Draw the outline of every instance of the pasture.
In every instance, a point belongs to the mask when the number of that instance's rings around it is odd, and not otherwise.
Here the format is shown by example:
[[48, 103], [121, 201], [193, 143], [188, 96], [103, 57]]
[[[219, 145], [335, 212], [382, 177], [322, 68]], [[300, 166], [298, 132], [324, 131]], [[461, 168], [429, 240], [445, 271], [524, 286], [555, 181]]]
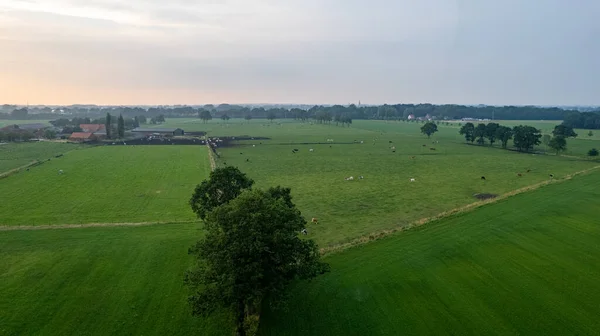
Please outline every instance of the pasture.
[[0, 145], [0, 173], [26, 165], [34, 161], [44, 161], [49, 158], [53, 158], [59, 154], [63, 154], [69, 151], [84, 147], [80, 145], [43, 141], [41, 142], [9, 143]]
[[[494, 148], [466, 145], [455, 127], [440, 125], [439, 130], [430, 140], [419, 132], [421, 124], [396, 122], [356, 121], [350, 128], [332, 125], [313, 125], [306, 123], [269, 123], [268, 121], [245, 123], [230, 123], [229, 127], [212, 125], [209, 136], [230, 135], [270, 136], [271, 140], [240, 141], [237, 146], [217, 149], [221, 156], [217, 164], [237, 166], [257, 182], [258, 187], [281, 185], [291, 187], [294, 200], [306, 218], [318, 217], [319, 224], [308, 224], [309, 235], [322, 246], [334, 245], [379, 231], [406, 225], [418, 220], [477, 201], [474, 195], [483, 193], [498, 195], [550, 179], [549, 174], [561, 178], [571, 173], [589, 168], [595, 164], [585, 159], [520, 153], [500, 149], [498, 144]], [[354, 177], [354, 181], [345, 181], [350, 176]], [[334, 143], [328, 143], [326, 139], [333, 139]]]
[[529, 193], [518, 195], [496, 204], [488, 205], [473, 212], [445, 219], [325, 258], [334, 271], [311, 282], [298, 283], [294, 288], [288, 312], [267, 310], [262, 314], [261, 335], [490, 335], [593, 335], [600, 330], [599, 314], [600, 286], [597, 280], [600, 276], [600, 224], [597, 219], [600, 208], [600, 171], [589, 175], [576, 177], [563, 183], [550, 185]]
[[[0, 188], [4, 191], [0, 195], [0, 225], [29, 225], [60, 224], [185, 221], [196, 220], [187, 203], [195, 186], [207, 176], [210, 168], [206, 146], [103, 146], [68, 152], [62, 157], [54, 159], [0, 181]], [[59, 170], [63, 170], [65, 174], [58, 174]]]
[[48, 124], [48, 126], [51, 126], [49, 122], [49, 120], [8, 120], [0, 119], [0, 128], [11, 125], [30, 124]]
[[183, 284], [184, 273], [191, 263], [186, 251], [201, 235], [196, 223], [158, 225], [139, 227], [112, 227], [73, 229], [57, 229], [26, 231], [0, 231], [0, 335], [189, 335], [193, 334], [210, 335], [230, 335], [225, 318], [220, 316], [207, 320], [192, 317], [187, 304], [187, 290]]

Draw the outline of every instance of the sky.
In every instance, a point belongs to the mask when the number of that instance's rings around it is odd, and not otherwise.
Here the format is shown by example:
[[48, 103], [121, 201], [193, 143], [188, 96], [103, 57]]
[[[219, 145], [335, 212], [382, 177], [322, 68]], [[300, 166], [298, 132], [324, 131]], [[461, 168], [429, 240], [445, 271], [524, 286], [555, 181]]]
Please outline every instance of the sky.
[[90, 104], [129, 105], [247, 103], [363, 104], [408, 103], [519, 105], [600, 105], [600, 1], [594, 0], [418, 0], [69, 0], [0, 0], [0, 104]]

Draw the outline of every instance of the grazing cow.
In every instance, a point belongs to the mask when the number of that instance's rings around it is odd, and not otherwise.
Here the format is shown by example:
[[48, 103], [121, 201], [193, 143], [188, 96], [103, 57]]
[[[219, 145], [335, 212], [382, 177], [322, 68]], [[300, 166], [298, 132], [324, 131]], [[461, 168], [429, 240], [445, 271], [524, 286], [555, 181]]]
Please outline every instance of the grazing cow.
[[300, 150], [296, 149], [293, 149], [293, 151], [298, 152]]
[[516, 174], [520, 177], [523, 175], [520, 173]]
[[311, 152], [313, 152], [315, 150], [311, 148], [311, 149], [308, 150]]
[[364, 176], [360, 175], [362, 176], [359, 176], [359, 179], [364, 179]]
[[302, 234], [307, 235], [307, 230], [306, 229], [302, 229], [301, 232]]
[[246, 161], [247, 162], [251, 161], [247, 158]]
[[312, 218], [311, 222], [314, 223], [318, 223], [318, 219], [316, 218]]
[[430, 150], [435, 151], [437, 149], [433, 148], [430, 148]]
[[411, 177], [410, 182], [415, 182], [416, 181], [413, 177], [412, 179]]
[[417, 157], [413, 156], [412, 155], [411, 159], [415, 159]]
[[549, 175], [551, 179], [552, 178], [555, 176], [552, 174]]
[[427, 145], [425, 144], [421, 145], [424, 147], [427, 147]]
[[59, 170], [58, 172], [59, 174], [63, 174], [64, 173], [63, 170]]
[[360, 141], [361, 144], [364, 144], [364, 141]]
[[529, 170], [528, 168], [527, 173], [531, 172], [530, 168]]
[[256, 145], [251, 145], [254, 147], [256, 147]]
[[389, 143], [392, 143], [392, 141], [389, 141]]
[[344, 179], [347, 181], [349, 181], [354, 180], [353, 176], [351, 176]]
[[292, 152], [294, 155], [296, 153], [293, 149]]
[[481, 180], [486, 180], [485, 176], [481, 176]]
[[240, 151], [240, 155], [243, 155], [242, 151], [241, 153]]
[[391, 147], [392, 150], [396, 150], [396, 147], [394, 146]]

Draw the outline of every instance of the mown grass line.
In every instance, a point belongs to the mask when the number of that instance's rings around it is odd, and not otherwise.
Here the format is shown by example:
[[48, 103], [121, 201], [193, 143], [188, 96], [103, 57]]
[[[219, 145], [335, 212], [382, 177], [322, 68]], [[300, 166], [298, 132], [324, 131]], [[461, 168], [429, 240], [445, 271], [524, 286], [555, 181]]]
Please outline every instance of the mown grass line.
[[552, 179], [514, 190], [494, 198], [476, 202], [444, 212], [434, 216], [420, 219], [408, 225], [386, 230], [377, 231], [353, 240], [349, 242], [320, 248], [321, 255], [327, 255], [343, 251], [350, 248], [366, 244], [391, 235], [396, 233], [405, 231], [436, 221], [454, 216], [460, 214], [471, 212], [483, 206], [499, 202], [514, 196], [528, 192], [534, 191], [542, 187], [552, 184], [561, 183], [570, 180], [576, 176], [592, 172], [600, 167], [600, 165], [570, 174], [560, 179]]
[[8, 177], [14, 174], [19, 172], [24, 169], [28, 168], [32, 166], [40, 163], [40, 161], [36, 160], [25, 165], [12, 169], [2, 173], [0, 173], [0, 179]]
[[87, 228], [104, 227], [141, 226], [163, 225], [174, 224], [182, 224], [195, 223], [198, 221], [170, 221], [168, 222], [146, 222], [112, 223], [96, 223], [74, 224], [43, 225], [36, 225], [0, 226], [0, 231], [34, 230], [61, 229]]

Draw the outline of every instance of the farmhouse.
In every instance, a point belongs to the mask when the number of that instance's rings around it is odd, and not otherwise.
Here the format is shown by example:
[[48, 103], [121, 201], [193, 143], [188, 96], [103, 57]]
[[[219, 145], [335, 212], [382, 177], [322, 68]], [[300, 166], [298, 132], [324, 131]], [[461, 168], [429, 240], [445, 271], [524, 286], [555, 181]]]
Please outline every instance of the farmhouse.
[[131, 131], [131, 132], [139, 134], [148, 135], [173, 136], [180, 136], [184, 135], [184, 130], [180, 128], [136, 128]]
[[91, 133], [96, 133], [96, 132], [105, 130], [105, 125], [103, 124], [80, 124], [79, 126], [82, 130], [82, 132]]
[[87, 132], [73, 132], [69, 138], [69, 140], [74, 141], [80, 142], [84, 142], [96, 140], [96, 135], [95, 137], [93, 133]]

